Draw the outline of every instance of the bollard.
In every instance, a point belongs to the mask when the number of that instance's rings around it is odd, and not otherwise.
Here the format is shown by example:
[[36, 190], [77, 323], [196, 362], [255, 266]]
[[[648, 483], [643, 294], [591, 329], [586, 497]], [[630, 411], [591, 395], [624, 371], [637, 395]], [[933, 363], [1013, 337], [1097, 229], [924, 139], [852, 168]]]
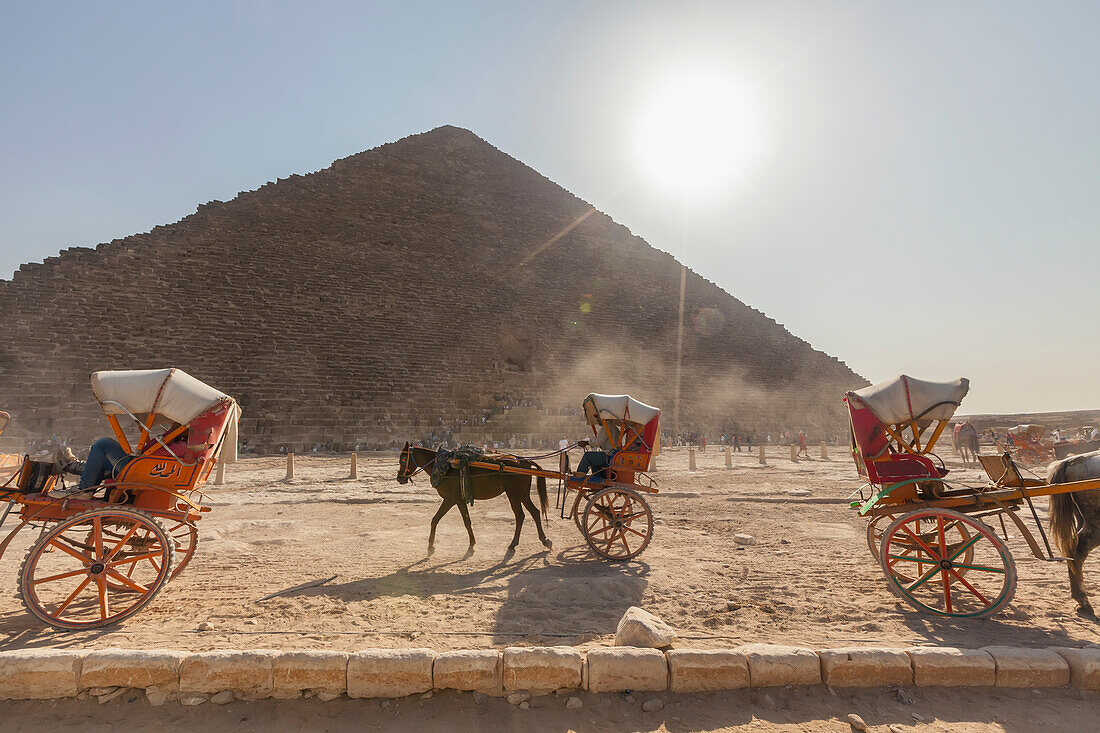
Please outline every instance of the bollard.
[[766, 465], [765, 447], [763, 443], [758, 446], [759, 449], [758, 462], [761, 465]]
[[689, 448], [689, 471], [697, 471], [695, 451], [694, 448]]
[[821, 459], [828, 459], [827, 443], [823, 440], [821, 443]]
[[294, 453], [287, 453], [287, 469], [286, 476], [285, 480], [289, 481], [295, 479], [294, 470]]
[[224, 474], [225, 462], [222, 460], [218, 460], [217, 465], [217, 469], [216, 476], [214, 484], [218, 486], [224, 485]]
[[732, 450], [730, 446], [727, 446], [725, 452], [725, 464], [727, 469], [732, 468]]
[[798, 449], [796, 445], [792, 443], [790, 447], [790, 456], [792, 461], [798, 461], [797, 452], [798, 454]]
[[657, 472], [657, 455], [653, 455], [650, 460], [648, 472], [653, 473]]
[[357, 463], [357, 453], [352, 451], [351, 456], [351, 463], [350, 478], [354, 479], [358, 478]]

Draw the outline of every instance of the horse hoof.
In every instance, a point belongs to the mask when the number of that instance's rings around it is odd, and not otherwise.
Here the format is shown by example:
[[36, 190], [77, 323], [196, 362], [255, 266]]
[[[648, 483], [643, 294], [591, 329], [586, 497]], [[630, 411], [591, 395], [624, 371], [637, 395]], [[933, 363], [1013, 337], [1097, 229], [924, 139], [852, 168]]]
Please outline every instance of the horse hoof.
[[1081, 617], [1092, 620], [1098, 620], [1095, 612], [1091, 606], [1084, 606], [1078, 608], [1076, 612]]
[[546, 548], [551, 549], [552, 549], [553, 545], [551, 540], [549, 539], [544, 539], [542, 543]]

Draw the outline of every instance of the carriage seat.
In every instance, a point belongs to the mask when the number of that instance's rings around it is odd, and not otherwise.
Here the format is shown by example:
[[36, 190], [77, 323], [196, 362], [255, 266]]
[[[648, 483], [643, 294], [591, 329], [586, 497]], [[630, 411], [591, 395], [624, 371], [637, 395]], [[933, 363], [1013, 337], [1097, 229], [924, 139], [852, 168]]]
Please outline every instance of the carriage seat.
[[932, 459], [925, 455], [917, 455], [906, 453], [891, 453], [879, 458], [866, 461], [869, 482], [875, 484], [888, 484], [913, 479], [927, 478], [936, 479], [943, 479], [948, 475], [949, 469], [938, 467]]

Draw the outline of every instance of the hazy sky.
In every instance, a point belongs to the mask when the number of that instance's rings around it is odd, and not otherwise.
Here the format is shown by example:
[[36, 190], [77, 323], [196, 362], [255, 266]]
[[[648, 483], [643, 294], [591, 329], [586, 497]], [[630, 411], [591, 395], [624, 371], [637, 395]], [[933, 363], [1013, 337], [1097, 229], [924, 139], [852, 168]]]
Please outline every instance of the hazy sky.
[[[335, 3], [227, 2], [187, 4], [4, 2], [0, 15], [0, 276], [73, 245], [91, 246], [179, 219], [207, 200], [225, 199], [279, 177], [321, 169], [333, 160], [443, 123], [466, 127], [580, 196], [741, 299], [875, 382], [902, 372], [925, 378], [971, 377], [968, 412], [1099, 408], [1100, 343], [1095, 330], [1100, 268], [1100, 2], [669, 2]], [[647, 174], [636, 143], [639, 121], [668, 84], [701, 76], [730, 82], [755, 130], [755, 153], [729, 179], [687, 198], [671, 194]]]

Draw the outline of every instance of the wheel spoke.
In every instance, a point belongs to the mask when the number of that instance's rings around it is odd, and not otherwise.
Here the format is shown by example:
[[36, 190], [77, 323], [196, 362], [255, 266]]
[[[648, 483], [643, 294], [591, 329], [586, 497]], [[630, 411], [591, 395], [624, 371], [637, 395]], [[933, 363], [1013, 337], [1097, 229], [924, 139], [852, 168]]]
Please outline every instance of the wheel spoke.
[[940, 569], [939, 566], [935, 567], [919, 579], [912, 584], [906, 587], [906, 592], [911, 592], [918, 587], [922, 585], [934, 576]]
[[976, 543], [982, 536], [981, 534], [977, 534], [967, 542], [956, 552], [947, 559], [952, 561]]
[[108, 561], [112, 560], [125, 543], [137, 532], [141, 525], [136, 522], [130, 529], [109, 552], [105, 559]]
[[134, 581], [128, 576], [123, 575], [112, 568], [107, 568], [105, 572], [135, 591], [143, 592], [148, 592], [149, 588]]
[[109, 604], [107, 594], [107, 585], [102, 573], [96, 577], [96, 581], [98, 588], [99, 603], [101, 614], [101, 619], [106, 620], [109, 615]]
[[940, 559], [933, 550], [929, 548], [927, 544], [916, 535], [915, 535], [903, 524], [899, 527], [914, 540], [920, 548], [922, 548], [929, 556], [937, 561]]
[[942, 579], [944, 591], [945, 607], [947, 612], [950, 613], [953, 611], [952, 604], [952, 598], [951, 594], [949, 574], [947, 568], [942, 571]]
[[83, 568], [81, 569], [62, 573], [47, 577], [46, 578], [36, 579], [32, 581], [32, 585], [37, 585], [83, 574], [85, 574], [89, 571]]
[[49, 545], [64, 552], [89, 565], [94, 563], [94, 559], [87, 556], [53, 539], [54, 540], [50, 540]]
[[953, 563], [953, 567], [985, 572], [1004, 574], [1005, 570], [1001, 568], [968, 564], [957, 563]]
[[638, 536], [644, 538], [646, 534], [634, 529], [630, 526], [624, 525], [623, 529], [637, 535]]
[[988, 608], [991, 604], [986, 598], [957, 572], [953, 569], [949, 569], [950, 573], [955, 576], [960, 583], [961, 583], [973, 594]]
[[72, 602], [92, 581], [92, 576], [88, 575], [61, 605], [56, 610], [55, 612], [59, 617]]
[[[130, 563], [135, 563], [146, 559], [150, 559], [161, 556], [162, 552], [151, 552], [143, 554], [129, 557], [122, 560], [113, 561], [112, 564], [115, 567]], [[158, 568], [159, 573], [159, 565]]]

